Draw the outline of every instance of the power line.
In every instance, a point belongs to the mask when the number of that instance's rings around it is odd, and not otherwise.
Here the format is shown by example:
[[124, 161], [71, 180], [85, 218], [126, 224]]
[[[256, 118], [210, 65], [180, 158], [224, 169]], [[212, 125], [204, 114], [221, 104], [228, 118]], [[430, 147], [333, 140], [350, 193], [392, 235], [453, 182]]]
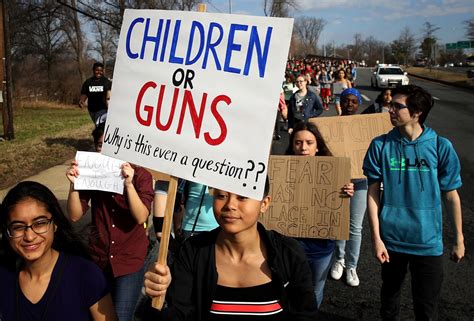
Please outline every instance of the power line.
[[211, 0], [207, 0], [207, 1], [211, 7], [212, 7], [217, 11], [220, 13], [224, 13], [222, 11], [211, 2]]
[[86, 16], [91, 18], [102, 22], [116, 29], [120, 29], [120, 27], [115, 25], [112, 23], [108, 21], [101, 18], [99, 18], [88, 13], [84, 11], [70, 5], [59, 0], [56, 0], [58, 3], [69, 8], [70, 9], [80, 13]]

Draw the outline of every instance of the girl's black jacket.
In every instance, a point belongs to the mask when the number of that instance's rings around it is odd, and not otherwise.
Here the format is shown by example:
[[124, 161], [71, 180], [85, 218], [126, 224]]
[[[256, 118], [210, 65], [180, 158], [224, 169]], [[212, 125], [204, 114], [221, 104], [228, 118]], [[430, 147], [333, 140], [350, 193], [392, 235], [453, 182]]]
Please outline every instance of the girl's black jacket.
[[[220, 227], [212, 231], [193, 236], [184, 242], [172, 269], [173, 280], [168, 290], [166, 299], [168, 307], [163, 316], [166, 320], [195, 321], [203, 321], [207, 319], [216, 287], [218, 277], [215, 259], [215, 246]], [[316, 320], [317, 309], [311, 273], [304, 251], [296, 240], [282, 235], [277, 232], [267, 230], [258, 222], [258, 231], [266, 246], [268, 261], [272, 274], [272, 280], [279, 290], [280, 302], [284, 312], [285, 320]]]

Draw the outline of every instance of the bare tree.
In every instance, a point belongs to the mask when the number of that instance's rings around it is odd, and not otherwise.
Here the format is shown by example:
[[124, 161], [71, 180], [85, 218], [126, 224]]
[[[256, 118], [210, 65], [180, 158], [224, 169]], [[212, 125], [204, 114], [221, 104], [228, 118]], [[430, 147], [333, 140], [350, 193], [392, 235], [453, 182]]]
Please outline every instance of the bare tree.
[[435, 36], [435, 32], [441, 28], [427, 21], [423, 24], [423, 27], [424, 39], [423, 39], [420, 47], [424, 55], [429, 58], [430, 62], [430, 65], [435, 63], [436, 60], [435, 53], [437, 41], [437, 37]]
[[365, 44], [361, 34], [357, 32], [354, 36], [354, 42], [352, 46], [351, 47], [350, 53], [347, 58], [352, 60], [356, 60], [358, 61], [362, 60], [362, 59], [364, 52], [365, 47], [364, 49]]
[[[111, 28], [99, 21], [93, 20], [94, 31], [95, 37], [95, 41], [92, 45], [91, 49], [97, 53], [101, 58], [103, 64], [107, 68], [107, 62], [114, 57], [117, 47], [117, 38], [115, 34]], [[106, 70], [103, 71], [106, 72]]]
[[290, 10], [293, 9], [297, 9], [298, 7], [298, 0], [263, 0], [263, 8], [265, 16], [276, 17], [288, 17], [290, 14]]
[[470, 40], [474, 40], [474, 18], [471, 18], [463, 22], [465, 24], [466, 32], [466, 37]]
[[374, 37], [370, 36], [364, 40], [364, 50], [363, 57], [366, 63], [370, 65], [374, 65], [377, 60], [381, 60], [382, 59], [382, 55], [384, 51], [383, 47], [385, 46], [385, 43], [374, 38]]
[[392, 42], [391, 47], [392, 53], [397, 63], [402, 63], [408, 65], [409, 61], [412, 60], [415, 49], [415, 40], [414, 36], [409, 28], [410, 27], [405, 27], [401, 32], [399, 36], [396, 40]]
[[319, 18], [305, 16], [301, 16], [296, 19], [294, 25], [297, 37], [299, 38], [302, 44], [306, 54], [316, 54], [317, 50], [317, 44], [321, 33], [325, 26], [327, 22], [323, 19]]
[[[12, 42], [15, 49], [14, 62], [21, 64], [27, 56], [32, 56], [36, 57], [39, 63], [40, 69], [44, 68], [46, 76], [42, 82], [44, 83], [47, 95], [51, 94], [52, 90], [52, 86], [51, 82], [54, 65], [65, 51], [66, 46], [65, 39], [58, 16], [58, 5], [51, 1], [34, 1], [19, 4], [15, 9], [16, 16], [12, 16], [13, 24], [12, 33], [13, 35]], [[40, 83], [38, 87], [42, 87]]]
[[[86, 40], [82, 30], [82, 22], [77, 11], [68, 7], [62, 7], [61, 14], [62, 28], [75, 54], [75, 58], [77, 65], [77, 70], [80, 77], [81, 81], [85, 81], [86, 77], [85, 69], [86, 53], [87, 40]], [[67, 3], [71, 8], [77, 8], [77, 4], [76, 0], [68, 0]]]

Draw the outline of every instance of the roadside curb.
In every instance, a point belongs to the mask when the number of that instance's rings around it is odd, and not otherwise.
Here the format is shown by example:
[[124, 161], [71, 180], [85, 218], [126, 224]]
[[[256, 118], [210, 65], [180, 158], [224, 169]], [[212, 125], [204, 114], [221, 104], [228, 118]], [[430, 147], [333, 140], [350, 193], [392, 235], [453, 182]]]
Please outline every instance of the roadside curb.
[[449, 86], [465, 89], [469, 90], [474, 91], [474, 87], [472, 86], [465, 85], [441, 80], [428, 77], [422, 76], [408, 72], [408, 75], [413, 77], [421, 79], [430, 81], [435, 82]]

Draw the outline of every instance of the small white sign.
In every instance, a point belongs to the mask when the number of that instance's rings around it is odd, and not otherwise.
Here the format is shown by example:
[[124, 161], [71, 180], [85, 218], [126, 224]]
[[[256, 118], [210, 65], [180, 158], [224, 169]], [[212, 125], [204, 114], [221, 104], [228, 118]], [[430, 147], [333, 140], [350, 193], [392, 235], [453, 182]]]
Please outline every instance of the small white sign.
[[122, 194], [124, 189], [124, 179], [121, 174], [121, 167], [124, 162], [95, 152], [84, 152], [78, 151], [76, 154], [76, 160], [78, 164], [79, 176], [75, 179], [74, 188], [77, 190], [97, 190]]

